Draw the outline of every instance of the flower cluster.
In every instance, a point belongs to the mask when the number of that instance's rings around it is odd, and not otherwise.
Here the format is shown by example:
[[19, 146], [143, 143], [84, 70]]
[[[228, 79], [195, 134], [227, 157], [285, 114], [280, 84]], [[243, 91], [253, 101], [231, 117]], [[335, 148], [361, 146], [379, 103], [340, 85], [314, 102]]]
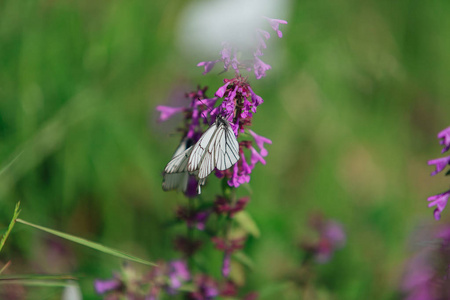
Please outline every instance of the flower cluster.
[[[271, 66], [263, 62], [260, 58], [263, 54], [263, 50], [267, 48], [266, 42], [270, 37], [270, 33], [262, 29], [258, 28], [255, 32], [257, 43], [252, 55], [252, 59], [244, 60], [239, 59], [240, 49], [233, 47], [230, 43], [224, 42], [222, 51], [220, 53], [220, 59], [209, 61], [200, 62], [197, 66], [205, 67], [203, 74], [210, 72], [219, 61], [223, 62], [224, 67], [224, 71], [228, 71], [231, 67], [237, 75], [243, 70], [254, 73], [257, 80], [266, 76], [266, 71], [272, 68]], [[282, 33], [279, 28], [279, 24], [287, 24], [287, 21], [283, 20], [275, 19], [264, 17], [269, 23], [272, 28], [277, 34], [280, 39], [282, 37]]]
[[[446, 191], [446, 192], [429, 197], [428, 200], [429, 202], [428, 207], [436, 206], [434, 213], [434, 217], [437, 221], [441, 218], [441, 214], [445, 207], [450, 196], [450, 190]], [[450, 156], [440, 158], [428, 161], [428, 165], [435, 165], [436, 170], [431, 173], [431, 176], [433, 176], [444, 170], [447, 165], [450, 164]], [[449, 127], [439, 132], [437, 136], [440, 140], [440, 144], [443, 145], [442, 153], [447, 152], [450, 148], [450, 127]]]
[[311, 216], [309, 224], [312, 229], [317, 233], [317, 238], [312, 240], [306, 240], [301, 243], [301, 247], [308, 254], [314, 258], [317, 263], [326, 263], [331, 259], [335, 251], [343, 247], [346, 241], [346, 236], [341, 224], [336, 221], [324, 219], [322, 215], [319, 214]]
[[[198, 300], [211, 300], [220, 297], [234, 297], [234, 299], [253, 300], [257, 300], [257, 294], [253, 292], [242, 297], [236, 298], [239, 294], [238, 287], [232, 280], [226, 280], [218, 281], [213, 278], [202, 273], [191, 276], [186, 264], [184, 261], [178, 260], [167, 263], [161, 262], [149, 272], [145, 274], [139, 274], [130, 266], [125, 266], [121, 273], [114, 274], [113, 278], [104, 280], [97, 279], [94, 283], [94, 287], [97, 293], [104, 296], [106, 300], [124, 299], [145, 300], [156, 300], [173, 296], [182, 292], [182, 287], [184, 287], [185, 299]], [[167, 297], [162, 297], [164, 293]]]
[[425, 299], [429, 300], [440, 299], [450, 299], [449, 271], [450, 271], [450, 225], [443, 225], [430, 231], [424, 232], [424, 236], [428, 237], [433, 237], [433, 241], [429, 243], [413, 256], [408, 262], [405, 269], [401, 287], [406, 297], [403, 299], [412, 300], [420, 300]]
[[[230, 80], [225, 79], [225, 85], [219, 88], [215, 97], [207, 99], [205, 95], [207, 88], [198, 88], [197, 91], [186, 94], [186, 96], [190, 102], [189, 106], [183, 107], [157, 106], [157, 109], [160, 113], [160, 121], [165, 121], [177, 113], [184, 113], [184, 128], [179, 128], [183, 135], [182, 141], [188, 139], [191, 145], [198, 141], [205, 130], [205, 125], [209, 125], [218, 115], [228, 120], [236, 136], [245, 131], [246, 127], [251, 125], [252, 116], [256, 111], [256, 107], [263, 102], [262, 98], [254, 93], [246, 79], [239, 76]], [[243, 141], [239, 143], [239, 151], [240, 159], [236, 165], [230, 170], [216, 172], [216, 177], [221, 178], [226, 177], [230, 186], [237, 187], [242, 184], [250, 182], [250, 175], [255, 166], [259, 162], [266, 165], [264, 157], [268, 155], [268, 151], [265, 149], [264, 144], [272, 144], [271, 140], [257, 134], [251, 130], [247, 132], [253, 137], [254, 141], [258, 147], [259, 151], [254, 148], [251, 141]], [[196, 196], [195, 189], [197, 182], [191, 179], [186, 192], [187, 196]], [[244, 153], [244, 149], [250, 150], [250, 165], [247, 161]], [[214, 106], [219, 98], [223, 98], [222, 103], [214, 109]]]
[[97, 279], [94, 283], [94, 288], [98, 294], [104, 295], [104, 299], [119, 299], [123, 297], [130, 299], [154, 300], [159, 299], [160, 292], [164, 291], [169, 295], [175, 295], [183, 284], [191, 279], [186, 263], [180, 260], [167, 263], [159, 263], [158, 267], [154, 267], [149, 273], [143, 275], [138, 273], [130, 265], [125, 265], [121, 273], [114, 274], [112, 279], [104, 280]]

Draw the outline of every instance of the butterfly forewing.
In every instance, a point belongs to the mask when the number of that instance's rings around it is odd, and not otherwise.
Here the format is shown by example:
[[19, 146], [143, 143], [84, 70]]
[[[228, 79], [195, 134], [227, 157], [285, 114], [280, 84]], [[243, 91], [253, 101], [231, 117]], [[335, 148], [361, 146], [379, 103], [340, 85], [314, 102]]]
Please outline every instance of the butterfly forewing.
[[216, 132], [217, 126], [215, 122], [200, 138], [199, 141], [192, 147], [194, 148], [189, 158], [187, 170], [190, 172], [197, 170], [201, 167], [202, 161], [204, 157], [206, 151], [205, 151], [209, 144], [214, 138], [214, 136]]
[[215, 148], [216, 166], [217, 170], [225, 170], [229, 168], [235, 164], [239, 159], [239, 145], [236, 139], [233, 131], [228, 124], [223, 124], [222, 138], [217, 140]]

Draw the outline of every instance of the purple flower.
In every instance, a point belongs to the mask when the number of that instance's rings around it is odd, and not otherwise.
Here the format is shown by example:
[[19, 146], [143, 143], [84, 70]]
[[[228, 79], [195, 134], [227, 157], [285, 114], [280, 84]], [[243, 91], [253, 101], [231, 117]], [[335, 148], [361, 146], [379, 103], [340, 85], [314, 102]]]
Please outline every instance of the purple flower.
[[198, 182], [195, 176], [189, 176], [187, 187], [185, 193], [184, 193], [186, 197], [191, 198], [193, 198], [197, 196], [197, 190]]
[[210, 277], [200, 274], [202, 275], [197, 275], [194, 280], [194, 283], [196, 287], [195, 291], [189, 294], [189, 295], [191, 299], [200, 300], [211, 300], [218, 296], [219, 295], [219, 291], [217, 283]]
[[178, 219], [186, 221], [187, 226], [191, 228], [195, 226], [198, 230], [204, 230], [205, 228], [206, 221], [207, 221], [210, 214], [210, 211], [198, 211], [192, 210], [187, 207], [180, 206], [177, 210], [177, 215]]
[[317, 232], [318, 236], [317, 240], [309, 241], [307, 240], [302, 242], [301, 247], [307, 252], [311, 254], [318, 263], [325, 263], [329, 261], [332, 257], [335, 251], [341, 248], [345, 245], [346, 236], [341, 224], [333, 220], [327, 220], [320, 214], [315, 214], [310, 217], [310, 226]]
[[[263, 56], [263, 50], [267, 48], [266, 41], [270, 38], [270, 34], [266, 31], [261, 29], [255, 29], [255, 33], [257, 42], [254, 48], [253, 55], [254, 57], [253, 62], [245, 61], [241, 61], [237, 54], [242, 50], [232, 46], [226, 42], [222, 43], [222, 49], [220, 52], [220, 59], [212, 61], [201, 62], [196, 66], [204, 66], [205, 68], [204, 74], [208, 73], [217, 62], [222, 61], [224, 65], [224, 70], [226, 71], [230, 69], [230, 65], [236, 74], [240, 74], [240, 70], [243, 69], [247, 71], [253, 71], [257, 79], [263, 78], [266, 74], [265, 72], [271, 68], [270, 65], [263, 63], [258, 57]], [[279, 24], [287, 24], [286, 20], [273, 19], [265, 17], [263, 17], [269, 21], [269, 23], [273, 30], [275, 30], [280, 38], [282, 37], [282, 33], [279, 29]]]
[[225, 84], [225, 85], [222, 86], [216, 91], [215, 96], [220, 97], [218, 98], [222, 98], [227, 90], [228, 84], [229, 86], [232, 82], [231, 81], [227, 81]]
[[449, 249], [450, 241], [450, 226], [448, 224], [429, 230], [429, 229], [424, 232], [414, 232], [414, 239], [419, 241], [413, 243], [421, 245], [420, 249], [407, 263], [401, 285], [401, 289], [407, 296], [403, 299], [412, 300], [419, 300], [450, 299], [450, 286], [448, 283], [449, 277], [450, 253]]
[[224, 255], [222, 270], [222, 276], [224, 277], [228, 277], [230, 273], [231, 269], [231, 253], [227, 252], [225, 252]]
[[[437, 221], [441, 218], [441, 214], [443, 210], [444, 210], [450, 195], [450, 190], [447, 192], [429, 197], [427, 200], [429, 201], [428, 207], [436, 206], [434, 213], [434, 217]], [[431, 174], [431, 176], [435, 175], [440, 172], [444, 170], [449, 163], [450, 165], [450, 156], [444, 157], [428, 161], [428, 165], [435, 165], [436, 169]], [[444, 146], [442, 152], [448, 151], [450, 147], [450, 126], [438, 133], [438, 138], [441, 139], [440, 144]]]
[[258, 161], [264, 165], [266, 164], [266, 162], [261, 154], [257, 152], [255, 148], [251, 146], [250, 148], [251, 152], [251, 163], [253, 168]]
[[278, 19], [273, 19], [265, 17], [264, 18], [268, 20], [270, 25], [274, 31], [276, 31], [279, 38], [283, 37], [282, 36], [282, 32], [279, 29], [279, 25], [282, 24], [287, 24], [287, 21]]
[[441, 212], [443, 211], [446, 206], [448, 199], [450, 195], [450, 190], [447, 192], [429, 197], [427, 200], [431, 202], [428, 205], [428, 207], [436, 206], [436, 208], [434, 211], [434, 219], [439, 220], [441, 216]]
[[265, 63], [260, 59], [256, 56], [254, 56], [254, 73], [256, 77], [256, 79], [259, 79], [266, 76], [266, 71], [272, 68], [271, 67], [271, 66]]
[[266, 143], [268, 144], [272, 144], [272, 141], [269, 139], [265, 137], [258, 135], [251, 130], [249, 130], [250, 135], [251, 134], [260, 150], [260, 154], [264, 157], [268, 155], [268, 151], [264, 148], [264, 144]]
[[263, 103], [263, 99], [259, 96], [253, 92], [253, 91], [250, 86], [249, 89], [249, 90], [251, 94], [252, 103], [256, 104], [254, 105], [257, 106], [258, 106]]
[[217, 62], [221, 61], [219, 60], [216, 60], [212, 61], [207, 61], [198, 63], [197, 66], [204, 66], [204, 72], [202, 74], [204, 75], [211, 71]]
[[431, 173], [431, 176], [433, 176], [445, 169], [445, 168], [449, 163], [450, 165], [450, 156], [442, 158], [440, 158], [428, 161], [428, 165], [436, 165], [436, 170]]
[[444, 145], [444, 147], [442, 150], [442, 154], [450, 149], [450, 127], [447, 128], [438, 133], [437, 137], [440, 139], [442, 139], [440, 142], [441, 145]]
[[327, 221], [323, 229], [322, 230], [322, 236], [330, 241], [336, 249], [341, 248], [345, 245], [346, 241], [346, 235], [341, 224], [335, 221], [331, 220]]
[[214, 209], [217, 214], [223, 214], [228, 213], [231, 218], [238, 212], [244, 209], [247, 204], [250, 200], [250, 198], [248, 197], [243, 197], [238, 200], [234, 206], [230, 205], [229, 201], [226, 198], [218, 196], [214, 204]]
[[94, 287], [96, 291], [99, 294], [103, 294], [112, 291], [119, 290], [122, 286], [122, 285], [121, 281], [117, 279], [113, 279], [105, 280], [96, 279], [94, 282]]
[[320, 238], [316, 250], [315, 257], [317, 262], [321, 263], [325, 263], [329, 261], [336, 250], [342, 248], [345, 244], [346, 236], [341, 225], [335, 221], [330, 220], [321, 225], [319, 229]]
[[161, 106], [162, 105], [156, 107], [156, 109], [161, 113], [160, 116], [159, 121], [165, 121], [174, 115], [175, 114], [184, 111], [185, 108], [183, 107], [177, 107]]
[[258, 43], [255, 55], [260, 56], [262, 56], [263, 55], [262, 50], [267, 48], [266, 41], [267, 40], [270, 38], [270, 34], [268, 32], [261, 29], [258, 29], [257, 31], [257, 35]]
[[169, 263], [169, 293], [174, 294], [178, 288], [179, 289], [182, 286], [183, 282], [190, 280], [190, 274], [187, 265], [184, 261], [178, 260]]

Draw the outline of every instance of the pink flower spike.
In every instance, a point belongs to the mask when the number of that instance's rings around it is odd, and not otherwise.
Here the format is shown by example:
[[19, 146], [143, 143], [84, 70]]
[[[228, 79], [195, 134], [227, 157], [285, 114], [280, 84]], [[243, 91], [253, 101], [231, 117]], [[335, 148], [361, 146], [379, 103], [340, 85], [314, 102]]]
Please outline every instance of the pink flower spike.
[[231, 82], [230, 80], [229, 82], [228, 82], [217, 90], [215, 94], [215, 96], [220, 97], [218, 98], [222, 98], [224, 95], [226, 91], [228, 86]]
[[438, 133], [437, 137], [439, 138], [437, 139], [442, 139], [440, 142], [441, 145], [444, 145], [444, 147], [442, 150], [442, 154], [450, 149], [450, 127], [447, 128]]
[[436, 165], [436, 170], [431, 173], [431, 176], [433, 176], [445, 169], [445, 168], [450, 162], [450, 156], [447, 157], [441, 158], [440, 158], [428, 161], [428, 165]]
[[260, 154], [264, 157], [268, 155], [268, 151], [264, 148], [264, 144], [266, 143], [268, 144], [272, 144], [272, 141], [269, 139], [265, 137], [258, 135], [254, 132], [251, 130], [249, 130], [250, 135], [251, 134], [260, 150]]
[[158, 111], [161, 113], [160, 116], [159, 121], [165, 121], [171, 117], [175, 114], [181, 112], [186, 108], [182, 107], [177, 107], [161, 106], [157, 106], [156, 109]]
[[214, 60], [216, 61], [209, 61], [201, 62], [197, 64], [198, 67], [203, 66], [204, 66], [204, 72], [202, 74], [204, 75], [211, 71], [215, 65], [219, 60]]
[[279, 29], [279, 24], [287, 24], [287, 21], [278, 19], [273, 19], [265, 17], [264, 18], [268, 20], [270, 25], [274, 31], [276, 31], [279, 38], [283, 37], [282, 36], [282, 32]]
[[436, 220], [440, 220], [441, 212], [445, 209], [449, 196], [450, 198], [450, 190], [446, 192], [444, 192], [444, 193], [432, 196], [427, 199], [430, 203], [429, 202], [428, 207], [436, 206], [436, 208], [434, 212], [434, 216]]

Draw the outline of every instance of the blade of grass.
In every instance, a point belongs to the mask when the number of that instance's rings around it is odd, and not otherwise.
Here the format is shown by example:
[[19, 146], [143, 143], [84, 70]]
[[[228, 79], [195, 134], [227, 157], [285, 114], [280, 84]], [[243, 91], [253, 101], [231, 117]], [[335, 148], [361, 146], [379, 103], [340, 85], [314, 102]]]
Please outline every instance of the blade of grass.
[[156, 266], [156, 264], [119, 251], [105, 246], [98, 243], [92, 242], [85, 239], [55, 230], [51, 229], [28, 222], [21, 219], [17, 219], [17, 222], [27, 225], [32, 227], [46, 232], [60, 237], [68, 240], [85, 246], [107, 254], [108, 254], [124, 259], [129, 260], [143, 264], [147, 265]]
[[0, 271], [0, 275], [1, 274], [8, 268], [11, 263], [11, 261], [8, 261], [2, 268]]
[[0, 285], [5, 284], [11, 284], [22, 285], [31, 286], [50, 287], [65, 287], [73, 284], [62, 281], [58, 281], [38, 280], [28, 279], [24, 279], [22, 280], [12, 280], [0, 281]]
[[13, 217], [9, 225], [7, 230], [3, 236], [0, 242], [0, 253], [2, 249], [6, 241], [6, 240], [10, 233], [20, 213], [19, 206], [20, 208], [20, 202], [18, 202], [15, 207]]
[[18, 275], [4, 276], [0, 276], [0, 285], [7, 284], [14, 284], [32, 286], [57, 287], [65, 287], [73, 284], [73, 280], [77, 280], [78, 279], [70, 275], [43, 275], [30, 274], [26, 275]]
[[9, 281], [25, 280], [46, 281], [70, 280], [77, 280], [77, 278], [71, 275], [50, 275], [30, 274], [26, 274], [24, 275], [14, 275], [0, 276], [0, 284]]

